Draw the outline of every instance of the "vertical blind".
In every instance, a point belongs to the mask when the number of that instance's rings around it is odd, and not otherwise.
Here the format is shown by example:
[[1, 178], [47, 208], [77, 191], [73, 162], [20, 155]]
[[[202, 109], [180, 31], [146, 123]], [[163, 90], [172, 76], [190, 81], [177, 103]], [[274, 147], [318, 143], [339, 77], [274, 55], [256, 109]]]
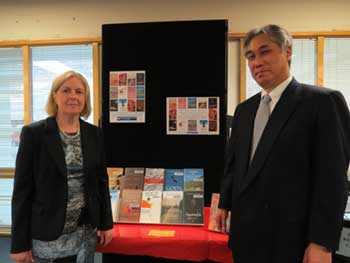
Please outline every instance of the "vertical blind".
[[11, 225], [11, 202], [13, 187], [13, 179], [0, 179], [0, 230], [1, 232], [1, 228], [8, 229]]
[[347, 102], [348, 106], [350, 106], [350, 38], [326, 38], [324, 48], [324, 85], [329, 88], [334, 89], [341, 91], [345, 98]]
[[297, 81], [313, 85], [317, 85], [317, 48], [316, 39], [293, 39], [292, 57], [291, 68], [291, 74], [295, 77]]
[[[93, 101], [93, 56], [92, 45], [67, 45], [63, 46], [35, 47], [31, 48], [32, 58], [32, 101], [33, 105], [32, 110], [32, 114], [33, 122], [47, 117], [45, 110], [46, 101], [51, 88], [51, 84], [56, 76], [68, 70], [73, 70], [78, 72], [85, 76], [89, 84], [90, 88], [91, 104]], [[93, 114], [91, 114], [88, 120], [89, 122], [93, 123]]]
[[24, 122], [24, 98], [23, 91], [23, 63], [22, 48], [1, 48], [0, 51], [0, 168], [9, 168], [14, 167], [19, 141], [19, 134]]

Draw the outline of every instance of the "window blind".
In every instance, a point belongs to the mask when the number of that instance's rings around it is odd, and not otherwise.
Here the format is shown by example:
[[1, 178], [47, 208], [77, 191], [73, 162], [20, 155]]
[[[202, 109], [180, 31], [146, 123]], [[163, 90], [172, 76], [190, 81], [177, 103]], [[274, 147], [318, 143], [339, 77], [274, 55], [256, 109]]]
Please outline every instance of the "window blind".
[[[46, 101], [50, 91], [52, 82], [56, 76], [68, 70], [74, 70], [84, 75], [88, 82], [90, 87], [90, 95], [92, 107], [93, 107], [93, 56], [92, 45], [64, 45], [66, 46], [33, 47], [31, 48], [32, 58], [32, 113], [33, 122], [47, 117], [47, 114], [45, 110]], [[93, 124], [93, 114], [91, 114], [88, 121]]]
[[23, 91], [23, 63], [22, 48], [1, 48], [0, 51], [0, 168], [13, 168], [15, 165], [15, 160], [18, 148], [20, 131], [24, 123], [24, 98]]
[[0, 212], [1, 210], [0, 217], [0, 233], [2, 228], [6, 229], [7, 228], [11, 226], [11, 202], [13, 187], [13, 179], [0, 179]]
[[350, 38], [325, 38], [324, 55], [324, 86], [329, 88], [334, 89], [341, 91], [345, 98], [347, 102], [348, 106], [350, 106]]

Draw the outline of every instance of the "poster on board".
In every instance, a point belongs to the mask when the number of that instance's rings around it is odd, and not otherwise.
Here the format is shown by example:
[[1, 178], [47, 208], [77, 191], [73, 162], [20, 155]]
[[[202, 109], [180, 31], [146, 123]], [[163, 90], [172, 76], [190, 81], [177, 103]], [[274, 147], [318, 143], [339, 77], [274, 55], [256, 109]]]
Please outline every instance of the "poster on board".
[[109, 103], [110, 123], [145, 123], [145, 92], [146, 86], [145, 79], [146, 81], [145, 74], [146, 75], [145, 71], [109, 71]]
[[167, 135], [219, 135], [219, 97], [168, 97], [166, 105], [167, 109], [166, 111]]

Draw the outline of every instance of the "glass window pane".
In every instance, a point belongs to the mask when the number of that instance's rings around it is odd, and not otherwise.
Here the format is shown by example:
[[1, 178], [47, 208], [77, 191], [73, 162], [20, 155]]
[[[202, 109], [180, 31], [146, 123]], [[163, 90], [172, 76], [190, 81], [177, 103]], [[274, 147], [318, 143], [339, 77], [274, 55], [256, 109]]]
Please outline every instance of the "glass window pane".
[[19, 141], [19, 134], [24, 122], [24, 117], [23, 74], [23, 57], [21, 48], [1, 48], [0, 51], [0, 168], [14, 168]]
[[252, 76], [247, 62], [246, 67], [246, 98], [248, 98], [252, 96], [261, 91], [261, 87], [256, 83]]
[[349, 90], [350, 82], [350, 38], [325, 38], [324, 55], [324, 86], [330, 88], [335, 89], [341, 91], [345, 98], [350, 108], [350, 88]]
[[10, 226], [11, 226], [11, 202], [13, 187], [13, 179], [0, 179], [0, 228], [6, 228]]
[[[67, 45], [63, 46], [35, 47], [31, 48], [32, 56], [32, 113], [33, 122], [47, 117], [47, 114], [45, 110], [46, 101], [51, 88], [51, 84], [56, 76], [68, 70], [74, 70], [84, 75], [89, 83], [90, 89], [91, 102], [93, 105], [93, 58], [92, 45]], [[93, 123], [93, 111], [88, 119], [89, 123]]]
[[317, 48], [315, 39], [293, 39], [292, 57], [291, 68], [291, 72], [297, 81], [313, 85], [317, 85]]
[[[291, 64], [291, 74], [300, 82], [311, 84], [317, 84], [317, 58], [316, 51], [317, 51], [315, 39], [293, 39], [292, 63]], [[246, 71], [246, 97], [248, 98], [254, 95], [259, 92], [261, 88], [255, 81], [252, 77], [249, 68], [247, 64]]]

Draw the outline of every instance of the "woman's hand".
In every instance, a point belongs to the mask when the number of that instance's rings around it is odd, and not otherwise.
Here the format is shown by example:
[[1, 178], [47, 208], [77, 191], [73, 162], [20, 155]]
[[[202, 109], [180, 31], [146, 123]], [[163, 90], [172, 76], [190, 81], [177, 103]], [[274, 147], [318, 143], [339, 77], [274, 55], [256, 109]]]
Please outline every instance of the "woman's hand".
[[27, 251], [18, 253], [11, 253], [10, 255], [13, 260], [17, 263], [30, 263], [34, 262], [33, 255], [31, 250]]
[[105, 246], [113, 239], [114, 233], [114, 228], [112, 228], [112, 229], [104, 231], [100, 230], [97, 231], [97, 233], [99, 240], [99, 245], [104, 246]]

